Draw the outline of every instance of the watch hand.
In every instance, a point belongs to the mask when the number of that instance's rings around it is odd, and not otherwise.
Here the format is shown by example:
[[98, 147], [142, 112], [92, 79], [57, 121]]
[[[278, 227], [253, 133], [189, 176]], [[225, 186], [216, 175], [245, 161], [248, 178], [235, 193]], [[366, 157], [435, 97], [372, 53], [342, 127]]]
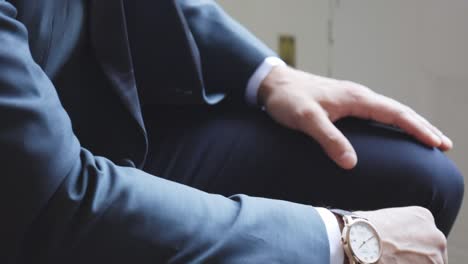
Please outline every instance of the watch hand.
[[364, 241], [359, 248], [360, 249], [361, 248], [368, 242], [374, 238], [375, 238], [375, 236], [371, 236], [371, 237]]

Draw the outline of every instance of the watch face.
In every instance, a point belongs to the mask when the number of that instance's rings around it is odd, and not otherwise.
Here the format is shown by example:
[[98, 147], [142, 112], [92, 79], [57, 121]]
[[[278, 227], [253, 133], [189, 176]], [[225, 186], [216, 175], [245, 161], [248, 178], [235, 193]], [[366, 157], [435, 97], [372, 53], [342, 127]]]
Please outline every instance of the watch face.
[[358, 220], [350, 226], [349, 233], [349, 244], [351, 249], [354, 254], [361, 262], [366, 263], [374, 263], [378, 261], [381, 255], [381, 246], [379, 237], [377, 233], [373, 227], [367, 222]]

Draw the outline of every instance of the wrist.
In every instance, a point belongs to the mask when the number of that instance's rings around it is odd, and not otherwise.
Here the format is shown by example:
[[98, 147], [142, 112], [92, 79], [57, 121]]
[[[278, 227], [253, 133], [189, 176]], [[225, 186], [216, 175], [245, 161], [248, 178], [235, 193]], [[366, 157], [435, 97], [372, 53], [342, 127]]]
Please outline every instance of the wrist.
[[382, 242], [379, 233], [374, 225], [365, 217], [348, 211], [337, 209], [329, 210], [334, 213], [338, 221], [338, 226], [343, 226], [341, 238], [343, 248], [346, 254], [344, 263], [378, 263], [378, 262], [382, 256]]
[[270, 72], [261, 83], [259, 87], [258, 94], [258, 103], [259, 105], [263, 105], [267, 102], [267, 98], [271, 95], [275, 87], [282, 83], [286, 80], [287, 71], [290, 70], [288, 65], [277, 65], [272, 68]]

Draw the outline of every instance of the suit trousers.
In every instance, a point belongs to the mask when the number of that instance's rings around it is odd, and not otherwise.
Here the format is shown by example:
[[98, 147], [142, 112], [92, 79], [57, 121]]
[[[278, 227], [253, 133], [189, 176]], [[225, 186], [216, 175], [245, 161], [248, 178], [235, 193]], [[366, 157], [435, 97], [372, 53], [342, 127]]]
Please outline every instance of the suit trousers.
[[464, 190], [463, 176], [449, 158], [437, 149], [426, 147], [396, 128], [368, 121], [349, 118], [336, 122], [337, 126], [351, 142], [358, 155], [358, 165], [350, 171], [341, 169], [330, 160], [315, 141], [302, 133], [285, 128], [276, 123], [264, 112], [257, 109], [234, 109], [227, 107], [189, 107], [158, 106], [145, 108], [145, 119], [149, 136], [150, 150], [144, 170], [155, 175], [209, 192], [227, 196], [239, 194], [285, 200], [316, 206], [352, 210], [369, 210], [405, 206], [423, 206], [434, 214], [437, 226], [448, 236], [461, 206]]

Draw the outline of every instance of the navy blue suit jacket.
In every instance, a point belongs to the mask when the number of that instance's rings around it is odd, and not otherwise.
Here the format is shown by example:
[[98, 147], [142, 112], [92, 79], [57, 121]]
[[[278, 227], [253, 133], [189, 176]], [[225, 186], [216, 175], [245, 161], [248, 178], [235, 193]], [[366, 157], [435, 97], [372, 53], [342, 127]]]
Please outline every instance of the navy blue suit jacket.
[[313, 207], [288, 202], [237, 195], [229, 198], [207, 193], [150, 175], [141, 170], [148, 146], [142, 107], [153, 104], [214, 104], [226, 98], [241, 104], [247, 79], [262, 60], [273, 53], [242, 27], [230, 18], [212, 0], [135, 0], [125, 3], [121, 0], [0, 0], [0, 263], [327, 263], [329, 259], [328, 241], [323, 223]]

